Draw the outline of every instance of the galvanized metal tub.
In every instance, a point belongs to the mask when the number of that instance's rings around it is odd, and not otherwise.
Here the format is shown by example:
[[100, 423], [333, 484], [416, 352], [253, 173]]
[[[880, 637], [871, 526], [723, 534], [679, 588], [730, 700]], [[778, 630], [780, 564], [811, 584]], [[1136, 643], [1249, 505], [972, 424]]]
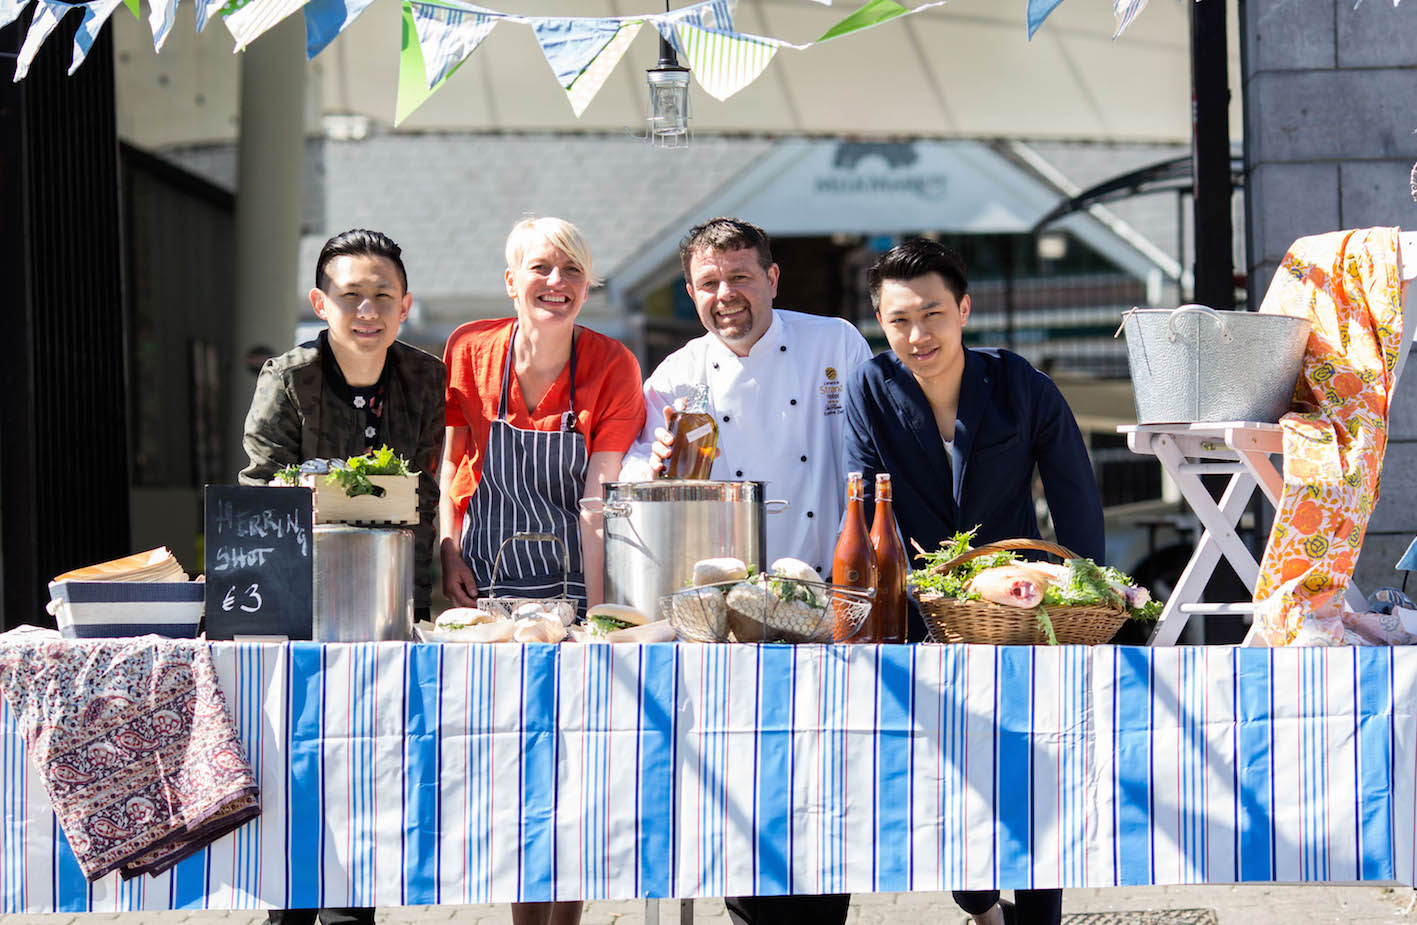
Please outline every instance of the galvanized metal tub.
[[659, 480], [644, 482], [607, 483], [603, 488], [605, 600], [627, 604], [651, 616], [658, 614], [658, 598], [683, 588], [692, 578], [694, 563], [708, 557], [733, 556], [761, 570], [766, 546], [765, 513], [786, 509], [787, 501], [766, 501], [764, 481]]
[[1232, 421], [1277, 422], [1290, 408], [1310, 329], [1308, 319], [1240, 311], [1218, 311], [1201, 305], [1184, 305], [1174, 309], [1132, 309], [1123, 319], [1138, 424]]
[[313, 530], [313, 640], [325, 642], [408, 641], [413, 628], [413, 534], [410, 529], [370, 528], [339, 524], [315, 524]]

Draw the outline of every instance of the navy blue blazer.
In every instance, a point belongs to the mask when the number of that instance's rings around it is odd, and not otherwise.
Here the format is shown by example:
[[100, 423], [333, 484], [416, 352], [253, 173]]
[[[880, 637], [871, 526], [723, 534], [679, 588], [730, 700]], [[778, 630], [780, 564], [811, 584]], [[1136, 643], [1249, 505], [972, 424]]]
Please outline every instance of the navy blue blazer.
[[1059, 543], [1102, 564], [1105, 542], [1101, 500], [1083, 439], [1071, 412], [1055, 384], [1018, 355], [1002, 349], [967, 349], [953, 440], [963, 468], [959, 503], [953, 496], [953, 471], [935, 417], [919, 384], [892, 351], [878, 355], [852, 372], [847, 386], [844, 469], [864, 472], [869, 487], [878, 471], [892, 474], [893, 508], [909, 554], [915, 556], [911, 540], [932, 551], [956, 532], [980, 525], [973, 545], [1002, 539], [1039, 536], [1031, 489], [1035, 466], [1040, 474]]

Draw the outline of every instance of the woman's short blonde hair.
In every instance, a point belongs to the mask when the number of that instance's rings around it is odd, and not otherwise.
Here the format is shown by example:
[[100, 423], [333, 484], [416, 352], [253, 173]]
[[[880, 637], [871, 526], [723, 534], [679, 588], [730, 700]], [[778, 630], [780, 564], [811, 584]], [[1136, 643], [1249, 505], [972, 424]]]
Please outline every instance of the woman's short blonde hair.
[[604, 282], [594, 272], [590, 248], [579, 228], [563, 219], [551, 217], [527, 217], [516, 223], [507, 237], [505, 248], [507, 266], [512, 269], [519, 265], [530, 241], [543, 239], [559, 249], [581, 267], [593, 288]]

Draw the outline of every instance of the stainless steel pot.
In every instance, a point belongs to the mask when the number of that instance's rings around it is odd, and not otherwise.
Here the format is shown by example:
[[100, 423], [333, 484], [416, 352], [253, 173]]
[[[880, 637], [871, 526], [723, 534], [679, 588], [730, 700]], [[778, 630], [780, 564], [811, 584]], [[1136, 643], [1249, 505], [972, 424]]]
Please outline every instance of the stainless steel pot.
[[315, 524], [313, 531], [313, 640], [324, 642], [403, 641], [410, 639], [413, 623], [413, 532], [407, 529], [367, 528], [341, 524]]
[[765, 513], [785, 510], [787, 501], [765, 501], [765, 482], [755, 481], [660, 480], [610, 483], [603, 488], [605, 600], [627, 604], [652, 616], [657, 614], [659, 597], [683, 588], [692, 577], [694, 563], [705, 558], [731, 555], [762, 570], [766, 538]]

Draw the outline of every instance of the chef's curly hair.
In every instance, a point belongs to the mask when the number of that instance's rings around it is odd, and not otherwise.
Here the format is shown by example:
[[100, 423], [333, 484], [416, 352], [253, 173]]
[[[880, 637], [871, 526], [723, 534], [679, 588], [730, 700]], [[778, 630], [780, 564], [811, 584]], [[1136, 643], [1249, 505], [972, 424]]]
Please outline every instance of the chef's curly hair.
[[315, 287], [326, 292], [331, 282], [326, 268], [330, 262], [339, 256], [356, 256], [384, 258], [392, 262], [397, 270], [404, 293], [408, 292], [407, 274], [402, 260], [400, 246], [383, 233], [366, 229], [352, 229], [333, 236], [324, 244], [317, 260]]
[[770, 238], [760, 227], [738, 219], [718, 217], [693, 227], [678, 245], [686, 281], [689, 277], [690, 264], [694, 254], [706, 252], [728, 252], [751, 248], [757, 252], [758, 262], [765, 271], [773, 265]]
[[882, 256], [868, 271], [868, 285], [873, 309], [879, 311], [881, 288], [886, 280], [909, 281], [934, 273], [938, 274], [957, 301], [962, 300], [968, 292], [967, 266], [962, 256], [953, 248], [933, 240], [917, 237], [898, 244]]

